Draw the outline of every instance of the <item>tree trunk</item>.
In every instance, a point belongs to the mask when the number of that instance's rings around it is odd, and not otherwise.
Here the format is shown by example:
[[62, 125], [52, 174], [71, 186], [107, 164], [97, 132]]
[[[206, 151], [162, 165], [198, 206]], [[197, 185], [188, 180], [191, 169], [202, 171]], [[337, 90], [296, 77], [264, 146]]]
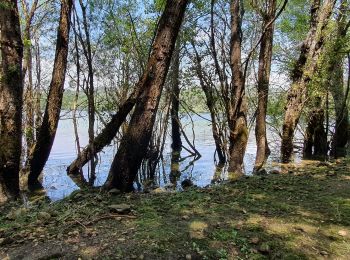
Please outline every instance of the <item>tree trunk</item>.
[[342, 157], [346, 155], [346, 146], [348, 142], [349, 134], [349, 128], [348, 109], [346, 105], [348, 92], [347, 94], [344, 90], [343, 65], [345, 56], [343, 48], [347, 45], [343, 44], [347, 41], [346, 35], [348, 30], [349, 19], [348, 10], [348, 0], [342, 0], [340, 6], [340, 11], [337, 20], [337, 34], [332, 45], [331, 51], [326, 55], [329, 55], [329, 63], [327, 69], [328, 79], [327, 77], [327, 82], [334, 101], [336, 118], [335, 132], [333, 136], [331, 151], [331, 155], [335, 157]]
[[28, 164], [30, 168], [28, 179], [28, 186], [32, 189], [41, 187], [38, 178], [44, 167], [48, 158], [54, 141], [60, 115], [63, 95], [65, 76], [67, 65], [67, 61], [69, 36], [71, 13], [73, 2], [72, 0], [62, 0], [61, 5], [61, 11], [58, 32], [57, 36], [56, 51], [54, 65], [45, 112], [33, 152], [28, 159]]
[[293, 143], [294, 133], [300, 117], [307, 95], [307, 86], [317, 68], [320, 54], [320, 50], [323, 45], [324, 39], [324, 31], [328, 23], [330, 15], [331, 15], [336, 1], [334, 0], [326, 0], [324, 1], [321, 9], [319, 9], [320, 1], [314, 0], [311, 10], [311, 19], [309, 32], [301, 48], [301, 52], [298, 60], [295, 64], [292, 74], [292, 85], [289, 91], [283, 127], [281, 150], [281, 159], [283, 163], [288, 163], [291, 159], [293, 152]]
[[[217, 121], [217, 114], [215, 110], [215, 99], [213, 91], [210, 87], [210, 84], [204, 75], [204, 71], [202, 67], [201, 61], [201, 57], [199, 55], [194, 42], [191, 42], [194, 51], [196, 62], [195, 60], [196, 66], [196, 73], [200, 83], [202, 89], [206, 97], [206, 103], [210, 113], [211, 119], [213, 139], [214, 139], [216, 150], [219, 160], [219, 164], [222, 165], [226, 163], [225, 147], [222, 140], [222, 134], [219, 128]], [[215, 86], [211, 86], [213, 88]]]
[[269, 81], [271, 68], [272, 52], [273, 44], [274, 24], [273, 19], [275, 18], [276, 10], [276, 0], [269, 0], [268, 8], [264, 14], [263, 25], [262, 27], [264, 31], [261, 39], [259, 60], [258, 79], [257, 85], [258, 93], [258, 105], [256, 119], [256, 126], [255, 131], [257, 147], [257, 151], [254, 169], [255, 173], [261, 170], [270, 152], [267, 141], [266, 130], [266, 119], [268, 99], [269, 85]]
[[316, 101], [314, 107], [311, 111], [308, 116], [308, 123], [304, 139], [303, 157], [307, 159], [314, 158], [319, 158], [324, 157], [327, 153], [327, 145], [326, 132], [324, 126], [325, 117], [324, 115], [324, 111], [322, 107], [321, 98], [316, 96]]
[[331, 155], [335, 157], [344, 157], [346, 154], [346, 146], [348, 142], [349, 121], [348, 118], [348, 110], [346, 104], [347, 97], [346, 97], [344, 89], [343, 70], [343, 58], [339, 56], [339, 59], [335, 62], [338, 64], [334, 64], [333, 69], [328, 72], [332, 78], [329, 82], [330, 84], [330, 91], [332, 95], [334, 101], [336, 118], [335, 131], [333, 137], [331, 151]]
[[23, 84], [22, 69], [23, 47], [21, 37], [18, 9], [16, 0], [3, 0], [0, 9], [0, 101], [0, 203], [8, 199], [15, 198], [19, 195], [19, 180], [20, 158], [22, 147], [22, 106]]
[[241, 58], [241, 46], [242, 38], [241, 29], [242, 19], [241, 15], [243, 7], [240, 0], [231, 0], [231, 35], [230, 58], [230, 63], [232, 74], [231, 93], [228, 116], [229, 114], [228, 123], [230, 132], [229, 137], [230, 146], [229, 149], [230, 157], [228, 170], [230, 173], [230, 178], [235, 178], [243, 174], [243, 162], [248, 139], [247, 118], [247, 103], [245, 93], [245, 82], [242, 69]]
[[143, 90], [142, 94], [138, 100], [127, 131], [123, 137], [120, 146], [112, 164], [105, 186], [110, 189], [115, 187], [125, 192], [133, 190], [133, 184], [139, 168], [144, 157], [150, 140], [153, 127], [162, 90], [170, 62], [176, 40], [181, 24], [188, 1], [189, 0], [168, 0], [166, 4], [164, 12], [160, 20], [156, 36], [153, 45], [153, 50], [150, 57], [145, 71], [141, 79], [140, 85]]
[[179, 78], [180, 74], [180, 41], [178, 40], [175, 46], [172, 68], [172, 74], [170, 79], [171, 83], [171, 93], [172, 91], [171, 100], [171, 112], [172, 134], [172, 144], [171, 146], [173, 150], [178, 152], [181, 151], [182, 147], [181, 134], [180, 129], [179, 108], [180, 100], [179, 102], [180, 94], [180, 82]]

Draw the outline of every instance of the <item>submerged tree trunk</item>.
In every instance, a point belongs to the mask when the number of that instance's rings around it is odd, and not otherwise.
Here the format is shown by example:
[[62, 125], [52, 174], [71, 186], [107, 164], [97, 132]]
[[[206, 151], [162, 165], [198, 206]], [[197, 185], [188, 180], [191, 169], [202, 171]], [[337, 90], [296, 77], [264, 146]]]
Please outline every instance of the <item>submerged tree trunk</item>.
[[20, 158], [22, 147], [22, 106], [23, 84], [22, 69], [23, 47], [21, 37], [18, 9], [16, 0], [4, 0], [0, 6], [0, 98], [0, 203], [8, 199], [15, 198], [19, 195], [19, 180]]
[[28, 164], [30, 168], [28, 179], [28, 186], [32, 189], [41, 187], [38, 178], [44, 167], [48, 158], [54, 141], [60, 115], [63, 95], [65, 76], [67, 65], [68, 48], [70, 24], [71, 13], [73, 2], [72, 0], [62, 0], [61, 5], [61, 11], [58, 32], [57, 36], [56, 51], [53, 71], [44, 116], [33, 152], [28, 159]]
[[235, 178], [243, 173], [243, 161], [248, 139], [247, 116], [247, 103], [245, 93], [245, 83], [241, 61], [241, 46], [242, 38], [241, 29], [242, 19], [241, 15], [243, 6], [241, 0], [231, 0], [231, 35], [230, 58], [230, 64], [232, 73], [231, 94], [228, 115], [229, 115], [228, 122], [230, 132], [229, 135], [229, 140], [230, 144], [229, 149], [230, 157], [228, 170], [231, 174], [231, 178]]
[[311, 10], [311, 19], [309, 32], [301, 48], [301, 52], [299, 58], [294, 67], [292, 74], [292, 84], [288, 96], [283, 126], [281, 149], [281, 159], [283, 163], [288, 163], [291, 159], [293, 152], [293, 143], [294, 133], [300, 117], [307, 95], [307, 86], [316, 70], [320, 54], [320, 50], [323, 45], [324, 39], [324, 30], [328, 23], [330, 15], [331, 15], [336, 1], [334, 0], [326, 0], [324, 1], [321, 9], [319, 9], [320, 4], [320, 0], [314, 0]]
[[175, 46], [172, 68], [172, 74], [170, 79], [171, 83], [171, 93], [172, 91], [171, 100], [171, 113], [172, 135], [172, 144], [171, 146], [173, 150], [178, 152], [181, 151], [182, 147], [181, 134], [180, 129], [179, 108], [180, 100], [179, 102], [180, 94], [180, 78], [179, 80], [180, 72], [180, 40], [178, 40]]
[[263, 18], [263, 34], [261, 39], [259, 61], [258, 80], [257, 84], [258, 94], [258, 105], [256, 119], [256, 126], [255, 131], [257, 147], [257, 151], [254, 169], [255, 172], [258, 172], [263, 166], [266, 160], [270, 153], [267, 140], [266, 131], [266, 119], [268, 99], [269, 87], [269, 81], [271, 68], [272, 52], [273, 45], [274, 23], [273, 21], [275, 17], [277, 0], [270, 0], [266, 11]]
[[138, 100], [128, 128], [126, 133], [122, 138], [120, 146], [112, 164], [105, 186], [110, 189], [114, 187], [126, 192], [133, 190], [133, 184], [139, 168], [144, 157], [150, 140], [153, 127], [162, 90], [175, 44], [187, 4], [189, 0], [168, 0], [166, 4], [164, 12], [160, 20], [156, 36], [153, 45], [153, 49], [146, 68], [140, 83], [142, 89], [142, 93]]

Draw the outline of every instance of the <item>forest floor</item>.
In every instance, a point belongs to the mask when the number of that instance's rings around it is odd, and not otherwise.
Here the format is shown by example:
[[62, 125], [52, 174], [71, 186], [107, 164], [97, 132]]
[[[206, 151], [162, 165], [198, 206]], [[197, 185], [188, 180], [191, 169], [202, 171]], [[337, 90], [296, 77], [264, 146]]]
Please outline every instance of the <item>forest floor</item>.
[[0, 259], [7, 259], [349, 259], [350, 253], [350, 161], [343, 160], [328, 164], [315, 162], [292, 170], [285, 174], [246, 177], [234, 182], [203, 189], [192, 188], [184, 192], [172, 193], [114, 195], [97, 190], [76, 192], [64, 200], [54, 203], [49, 203], [39, 199], [31, 203], [29, 208], [22, 208], [18, 204], [8, 205], [1, 208], [0, 225]]

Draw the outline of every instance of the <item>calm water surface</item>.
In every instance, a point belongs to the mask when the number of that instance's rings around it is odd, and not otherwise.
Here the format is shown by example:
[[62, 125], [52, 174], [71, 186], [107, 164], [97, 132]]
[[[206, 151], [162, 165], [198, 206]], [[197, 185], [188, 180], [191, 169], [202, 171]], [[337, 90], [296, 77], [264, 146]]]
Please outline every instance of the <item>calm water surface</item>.
[[[67, 166], [76, 158], [76, 151], [73, 125], [71, 119], [64, 119], [59, 122], [58, 130], [51, 154], [44, 170], [43, 185], [47, 192], [47, 194], [53, 201], [61, 199], [69, 194], [78, 188], [74, 182], [67, 176], [66, 171]], [[218, 170], [214, 161], [215, 144], [212, 135], [210, 122], [194, 114], [192, 118], [194, 124], [195, 142], [196, 148], [199, 152], [203, 156], [192, 164], [193, 158], [188, 158], [180, 163], [179, 168], [181, 175], [176, 182], [179, 184], [186, 179], [191, 179], [195, 185], [202, 187], [206, 186], [217, 180], [225, 180], [227, 177], [225, 170]], [[99, 154], [100, 162], [96, 170], [97, 174], [97, 178], [95, 182], [97, 186], [103, 185], [106, 179], [114, 155], [116, 151], [113, 146], [108, 146]], [[170, 138], [168, 138], [165, 147], [163, 164], [159, 167], [157, 182], [158, 186], [165, 186], [170, 183], [169, 176], [171, 169], [171, 157]], [[251, 174], [254, 164], [256, 149], [254, 130], [251, 130], [244, 162], [245, 174]], [[83, 147], [88, 143], [87, 120], [82, 118], [78, 120], [79, 135], [81, 144]], [[182, 122], [185, 127], [185, 131], [190, 140], [193, 140], [192, 126], [188, 117], [184, 117]], [[277, 158], [278, 154], [272, 153], [268, 167], [273, 167], [271, 161]], [[276, 136], [270, 131], [268, 135], [269, 140], [275, 140]], [[183, 150], [180, 157], [184, 158], [190, 154]], [[209, 119], [209, 114], [201, 114], [202, 117]], [[83, 173], [87, 173], [88, 169], [86, 166]], [[277, 151], [272, 146], [271, 151]], [[188, 147], [184, 140], [183, 144]]]

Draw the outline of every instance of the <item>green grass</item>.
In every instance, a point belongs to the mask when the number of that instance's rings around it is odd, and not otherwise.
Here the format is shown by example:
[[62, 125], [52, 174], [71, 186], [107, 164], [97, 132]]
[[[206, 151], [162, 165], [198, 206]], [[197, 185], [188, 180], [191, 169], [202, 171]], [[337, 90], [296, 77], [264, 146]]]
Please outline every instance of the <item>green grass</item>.
[[[68, 257], [98, 258], [105, 259], [112, 258], [127, 259], [131, 258], [158, 259], [185, 259], [186, 255], [191, 255], [193, 259], [312, 259], [326, 257], [346, 260], [350, 252], [350, 174], [348, 160], [340, 163], [334, 163], [329, 167], [318, 167], [313, 164], [296, 170], [291, 174], [251, 177], [205, 189], [193, 189], [182, 193], [141, 194], [130, 194], [119, 196], [111, 196], [98, 190], [77, 192], [60, 202], [51, 204], [38, 201], [26, 212], [13, 220], [6, 219], [6, 215], [16, 209], [16, 205], [6, 206], [1, 209], [0, 226], [0, 238], [11, 237], [10, 243], [1, 246], [4, 252], [15, 257], [37, 243], [36, 249], [30, 251], [34, 258], [42, 257], [45, 247], [58, 248]], [[131, 217], [113, 218], [102, 218], [109, 215], [108, 204], [126, 203], [132, 205]], [[48, 221], [37, 220], [39, 211], [49, 212], [52, 216]], [[328, 174], [331, 170], [337, 174]]]

